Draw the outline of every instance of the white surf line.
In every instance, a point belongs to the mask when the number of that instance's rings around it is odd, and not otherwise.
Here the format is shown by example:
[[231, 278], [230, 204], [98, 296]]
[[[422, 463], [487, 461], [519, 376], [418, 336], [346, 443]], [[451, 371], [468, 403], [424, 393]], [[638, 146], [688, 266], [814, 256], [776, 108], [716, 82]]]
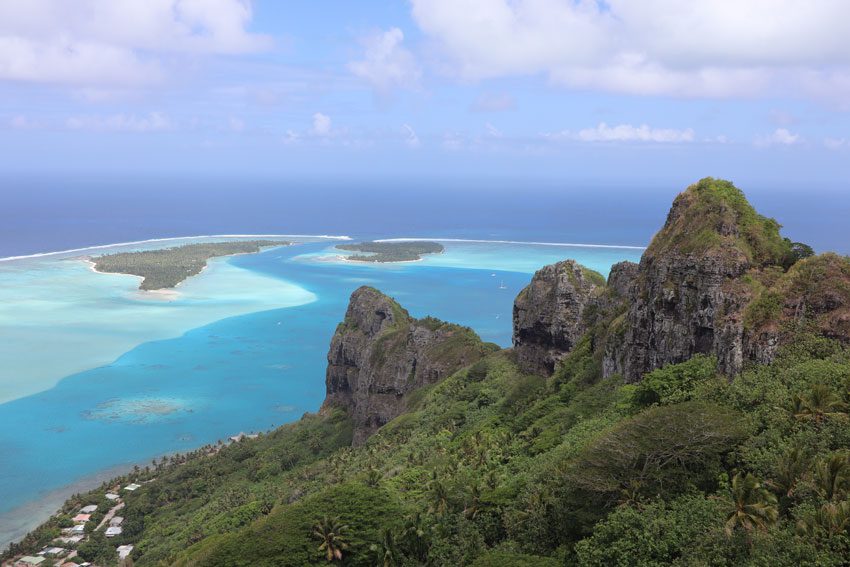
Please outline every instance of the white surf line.
[[460, 242], [483, 243], [513, 244], [570, 247], [593, 248], [624, 249], [645, 250], [646, 246], [620, 245], [594, 244], [545, 242], [529, 241], [497, 240], [473, 239], [447, 238], [430, 238], [420, 237], [416, 238], [408, 237], [402, 238], [392, 238], [375, 240], [375, 242], [401, 242], [420, 241], [425, 240], [437, 242]]
[[339, 235], [317, 235], [295, 234], [223, 234], [221, 235], [181, 236], [150, 239], [94, 246], [57, 251], [38, 253], [27, 255], [13, 256], [0, 258], [0, 262], [6, 262], [10, 261], [43, 257], [106, 249], [118, 247], [178, 240], [190, 240], [212, 238], [314, 238], [333, 240], [351, 240], [351, 236]]

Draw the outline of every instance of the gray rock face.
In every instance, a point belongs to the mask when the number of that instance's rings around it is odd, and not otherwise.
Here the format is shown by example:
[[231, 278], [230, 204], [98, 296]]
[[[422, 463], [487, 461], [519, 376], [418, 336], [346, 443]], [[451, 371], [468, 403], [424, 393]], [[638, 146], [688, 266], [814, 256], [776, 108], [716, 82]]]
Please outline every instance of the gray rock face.
[[470, 329], [428, 318], [419, 320], [413, 318], [391, 298], [370, 287], [361, 287], [352, 294], [345, 318], [334, 334], [327, 357], [326, 396], [323, 407], [341, 407], [348, 411], [354, 422], [354, 445], [360, 445], [381, 426], [405, 411], [407, 394], [423, 386], [434, 383], [475, 362], [492, 350]]
[[613, 265], [610, 270], [607, 282], [608, 290], [617, 298], [628, 298], [630, 294], [631, 286], [636, 282], [639, 271], [639, 264], [627, 261], [623, 261]]
[[[746, 254], [736, 246], [739, 228], [727, 219], [733, 215], [717, 215], [721, 220], [711, 227], [712, 236], [692, 233], [691, 225], [699, 220], [697, 209], [702, 204], [693, 192], [686, 191], [675, 200], [664, 226], [642, 257], [632, 284], [628, 289], [629, 307], [622, 325], [622, 341], [608, 345], [603, 362], [603, 373], [606, 377], [619, 372], [627, 382], [636, 382], [647, 372], [671, 363], [682, 362], [699, 353], [717, 356], [720, 370], [730, 376], [740, 372], [743, 365], [743, 310], [751, 297], [749, 288], [739, 280], [752, 266]], [[717, 243], [695, 252], [690, 250], [698, 236]], [[717, 210], [726, 211], [721, 204]]]
[[594, 303], [604, 284], [599, 275], [589, 271], [572, 260], [566, 260], [543, 268], [535, 273], [530, 284], [516, 297], [513, 310], [513, 342], [518, 364], [523, 371], [547, 375], [552, 372], [557, 362], [569, 352], [587, 329], [583, 315], [586, 308]]
[[714, 257], [695, 257], [688, 255], [666, 255], [658, 257], [645, 255], [641, 262], [636, 285], [631, 289], [630, 306], [626, 319], [624, 339], [620, 349], [613, 349], [603, 367], [608, 376], [619, 370], [627, 382], [637, 382], [644, 373], [668, 364], [682, 362], [699, 353], [717, 355], [720, 370], [730, 375], [740, 372], [743, 362], [742, 342], [743, 338], [742, 310], [745, 305], [744, 297], [735, 289], [733, 280], [743, 275], [748, 266], [745, 260], [730, 262], [726, 259]]

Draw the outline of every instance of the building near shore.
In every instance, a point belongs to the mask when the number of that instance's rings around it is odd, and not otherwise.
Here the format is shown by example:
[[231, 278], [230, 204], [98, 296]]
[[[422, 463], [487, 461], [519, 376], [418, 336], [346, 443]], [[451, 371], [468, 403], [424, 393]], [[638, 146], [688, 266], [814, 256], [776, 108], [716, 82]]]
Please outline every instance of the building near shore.
[[121, 545], [117, 549], [119, 560], [122, 560], [128, 557], [132, 552], [135, 546], [131, 545]]
[[121, 534], [123, 530], [121, 527], [113, 526], [107, 528], [105, 532], [105, 536], [108, 538], [117, 536]]
[[46, 557], [36, 556], [23, 556], [17, 560], [14, 564], [15, 567], [31, 567], [40, 565], [46, 561]]

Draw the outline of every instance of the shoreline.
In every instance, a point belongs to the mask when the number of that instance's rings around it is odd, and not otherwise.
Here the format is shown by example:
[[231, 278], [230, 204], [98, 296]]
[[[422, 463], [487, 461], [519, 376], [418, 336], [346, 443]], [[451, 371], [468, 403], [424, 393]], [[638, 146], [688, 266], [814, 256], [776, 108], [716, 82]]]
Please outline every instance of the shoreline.
[[450, 238], [404, 237], [394, 238], [378, 239], [373, 242], [412, 242], [416, 241], [449, 242], [508, 244], [563, 247], [586, 248], [622, 249], [639, 250], [645, 250], [646, 246], [598, 244], [574, 243], [548, 242], [527, 241], [476, 239]]
[[193, 274], [176, 283], [173, 287], [148, 290], [141, 289], [141, 285], [146, 278], [135, 274], [120, 272], [111, 272], [98, 270], [97, 265], [92, 256], [88, 255], [69, 259], [75, 260], [79, 259], [88, 265], [90, 270], [97, 274], [106, 275], [130, 276], [139, 279], [139, 286], [136, 291], [138, 295], [146, 299], [159, 299], [167, 301], [173, 301], [179, 299], [181, 295], [177, 288], [185, 282], [195, 277], [202, 275], [209, 267], [210, 263], [218, 259], [223, 259], [256, 253], [260, 253], [264, 251], [282, 247], [286, 247], [299, 244], [296, 242], [289, 242], [279, 245], [275, 245], [261, 246], [258, 252], [239, 252], [211, 257], [206, 260], [204, 265], [197, 274]]
[[376, 262], [367, 260], [354, 260], [349, 256], [339, 255], [334, 258], [336, 259], [331, 261], [340, 261], [346, 263], [361, 265], [365, 264], [368, 265], [383, 265], [406, 264], [422, 262], [426, 259], [423, 256], [415, 260], [396, 260], [380, 262]]
[[29, 533], [55, 515], [60, 511], [64, 503], [74, 494], [87, 492], [96, 488], [102, 483], [124, 475], [133, 470], [133, 467], [142, 463], [126, 463], [102, 470], [58, 488], [47, 491], [35, 499], [0, 513], [0, 552], [5, 551], [10, 544], [18, 542]]
[[0, 262], [5, 262], [69, 254], [127, 246], [179, 240], [192, 240], [212, 238], [229, 238], [240, 239], [263, 238], [313, 238], [329, 240], [352, 240], [351, 236], [341, 235], [323, 235], [289, 234], [223, 234], [219, 235], [202, 235], [167, 237], [98, 245], [57, 251], [42, 252], [25, 255], [10, 256], [0, 258]]

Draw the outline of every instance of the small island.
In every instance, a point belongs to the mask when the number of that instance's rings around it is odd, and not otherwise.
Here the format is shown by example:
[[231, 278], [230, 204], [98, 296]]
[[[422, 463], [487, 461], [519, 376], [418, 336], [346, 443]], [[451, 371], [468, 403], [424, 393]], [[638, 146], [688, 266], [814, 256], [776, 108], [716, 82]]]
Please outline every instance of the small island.
[[249, 241], [237, 241], [190, 244], [162, 249], [112, 254], [91, 258], [94, 270], [98, 272], [135, 275], [143, 278], [139, 288], [145, 291], [152, 291], [173, 288], [186, 279], [200, 273], [206, 266], [209, 258], [239, 254], [256, 253], [263, 248], [289, 245], [291, 242], [266, 240], [253, 240]]
[[341, 244], [336, 246], [337, 249], [363, 253], [349, 256], [345, 259], [353, 261], [383, 263], [416, 261], [422, 259], [422, 255], [427, 254], [442, 253], [445, 249], [440, 243], [425, 241], [398, 241], [396, 242], [364, 242], [353, 244]]

